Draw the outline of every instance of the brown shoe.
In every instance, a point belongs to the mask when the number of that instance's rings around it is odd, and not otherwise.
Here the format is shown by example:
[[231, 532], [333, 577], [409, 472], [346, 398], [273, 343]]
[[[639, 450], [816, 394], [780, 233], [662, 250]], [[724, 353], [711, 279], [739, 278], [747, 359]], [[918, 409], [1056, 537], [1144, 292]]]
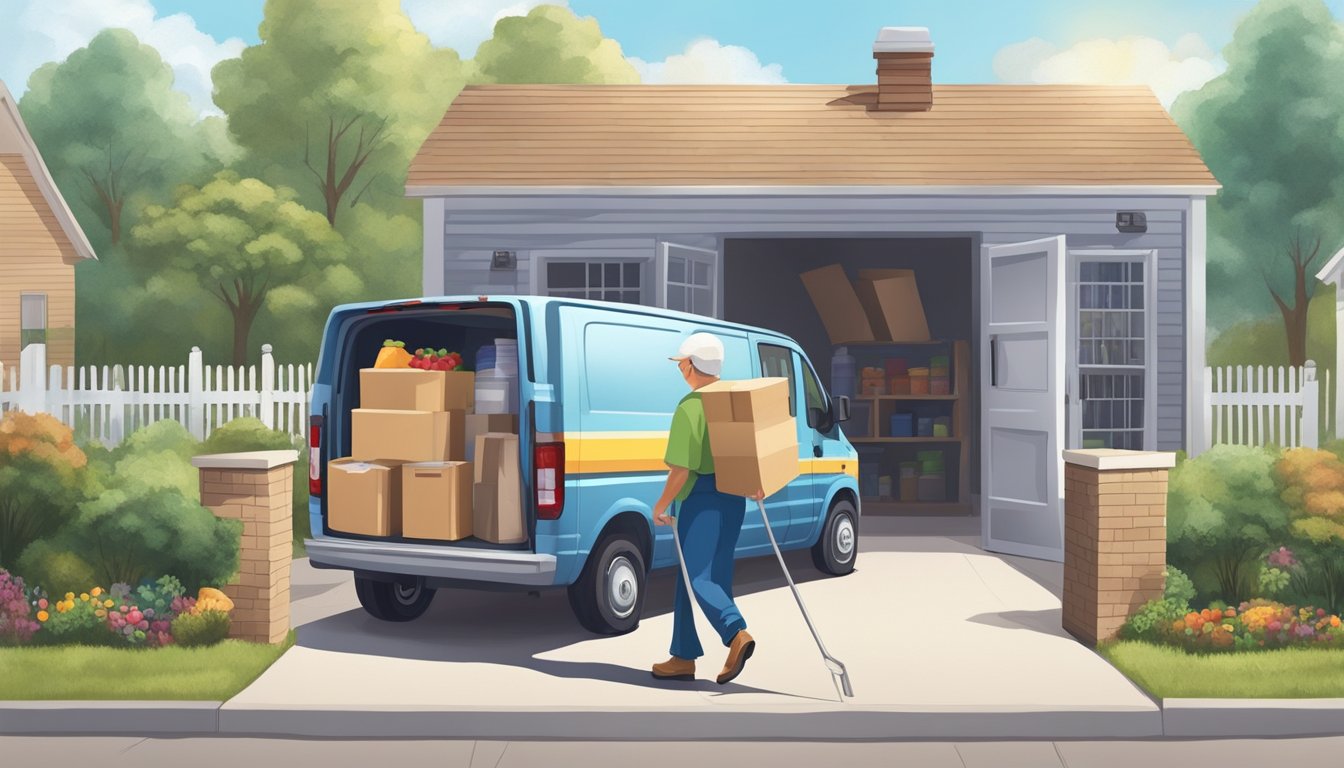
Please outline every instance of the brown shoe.
[[748, 659], [752, 656], [755, 646], [755, 641], [746, 630], [741, 630], [733, 638], [729, 646], [729, 652], [723, 668], [716, 679], [719, 684], [725, 684], [736, 678], [743, 670]]
[[694, 680], [695, 666], [695, 661], [672, 656], [668, 661], [652, 665], [652, 674], [654, 678], [670, 680]]

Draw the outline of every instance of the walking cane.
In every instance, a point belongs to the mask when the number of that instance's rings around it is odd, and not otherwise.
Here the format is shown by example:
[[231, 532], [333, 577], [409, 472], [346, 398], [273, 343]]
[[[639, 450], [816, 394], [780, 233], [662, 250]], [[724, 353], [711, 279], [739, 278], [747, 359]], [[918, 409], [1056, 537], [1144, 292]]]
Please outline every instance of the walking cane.
[[774, 535], [762, 500], [757, 498], [756, 502], [771, 543], [795, 599], [820, 651], [826, 665], [831, 673], [838, 692], [842, 698], [854, 696], [845, 665], [828, 653], [812, 621], [783, 557]]

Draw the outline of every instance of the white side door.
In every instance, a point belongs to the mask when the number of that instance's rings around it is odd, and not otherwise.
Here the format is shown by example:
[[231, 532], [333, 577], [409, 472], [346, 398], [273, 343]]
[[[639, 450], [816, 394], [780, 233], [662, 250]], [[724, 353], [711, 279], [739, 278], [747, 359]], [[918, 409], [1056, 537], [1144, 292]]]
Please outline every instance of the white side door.
[[1030, 242], [982, 247], [981, 282], [981, 356], [982, 546], [987, 550], [1057, 561], [1063, 560], [1063, 482], [1061, 449], [1065, 431], [1065, 273], [1064, 268], [1065, 238], [1060, 236]]
[[659, 288], [658, 306], [715, 318], [718, 306], [717, 283], [719, 253], [714, 250], [660, 241], [658, 253]]

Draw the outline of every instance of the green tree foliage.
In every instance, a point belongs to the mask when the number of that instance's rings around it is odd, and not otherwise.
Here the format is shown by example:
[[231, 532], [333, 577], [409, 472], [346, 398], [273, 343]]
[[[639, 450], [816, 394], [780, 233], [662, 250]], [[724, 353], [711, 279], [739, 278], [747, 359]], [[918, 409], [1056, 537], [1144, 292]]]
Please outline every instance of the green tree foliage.
[[524, 83], [629, 84], [639, 82], [638, 73], [625, 58], [617, 41], [603, 36], [597, 21], [591, 17], [579, 18], [565, 6], [543, 5], [533, 9], [525, 16], [511, 16], [500, 19], [495, 26], [493, 37], [480, 45], [473, 60], [476, 70], [474, 80], [483, 83]]
[[213, 69], [216, 103], [226, 113], [231, 136], [248, 151], [245, 168], [269, 182], [298, 189], [305, 204], [323, 212], [334, 226], [343, 205], [377, 197], [382, 205], [401, 204], [408, 162], [464, 82], [463, 66], [454, 50], [434, 48], [423, 34], [416, 31], [396, 0], [269, 0], [259, 31], [260, 43], [244, 50], [240, 58], [223, 61]]
[[263, 450], [277, 450], [294, 449], [299, 453], [293, 469], [293, 490], [292, 509], [294, 538], [300, 541], [312, 535], [308, 511], [309, 497], [306, 479], [308, 475], [308, 453], [306, 444], [302, 439], [296, 440], [288, 433], [266, 427], [260, 420], [249, 416], [232, 420], [212, 432], [200, 446], [198, 454], [226, 453]]
[[302, 327], [314, 340], [321, 325], [320, 309], [361, 291], [361, 281], [345, 263], [346, 250], [342, 239], [320, 215], [297, 204], [291, 189], [271, 187], [256, 179], [242, 179], [230, 172], [222, 172], [202, 188], [186, 187], [180, 189], [173, 207], [149, 206], [143, 222], [132, 231], [137, 261], [142, 271], [154, 273], [154, 280], [188, 291], [202, 287], [228, 310], [233, 326], [232, 362], [243, 365], [247, 358], [252, 325], [264, 308]]
[[72, 431], [53, 417], [46, 414], [31, 415], [11, 410], [0, 421], [0, 565], [15, 567], [21, 554], [31, 543], [60, 529], [71, 516], [75, 503], [86, 489], [83, 471], [88, 459], [74, 442]]
[[[1251, 313], [1269, 315], [1274, 305], [1266, 284], [1281, 298], [1308, 299], [1315, 280], [1308, 269], [1303, 292], [1298, 292], [1289, 258], [1297, 241], [1306, 255], [1318, 239], [1326, 256], [1338, 248], [1344, 235], [1339, 179], [1344, 175], [1344, 102], [1338, 86], [1344, 79], [1344, 34], [1323, 0], [1267, 0], [1258, 4], [1241, 23], [1223, 53], [1229, 68], [1199, 90], [1180, 96], [1172, 111], [1224, 188], [1209, 205], [1208, 313], [1211, 324], [1224, 329]], [[1284, 311], [1290, 356], [1295, 358], [1302, 346], [1300, 318], [1295, 315], [1303, 300]]]
[[1274, 452], [1247, 446], [1219, 445], [1195, 458], [1184, 461], [1172, 471], [1169, 481], [1167, 525], [1169, 560], [1189, 572], [1200, 567], [1211, 574], [1220, 598], [1232, 602], [1250, 598], [1255, 589], [1256, 561], [1265, 550], [1284, 541], [1289, 532], [1289, 516], [1287, 507], [1281, 498], [1272, 472], [1277, 456]]

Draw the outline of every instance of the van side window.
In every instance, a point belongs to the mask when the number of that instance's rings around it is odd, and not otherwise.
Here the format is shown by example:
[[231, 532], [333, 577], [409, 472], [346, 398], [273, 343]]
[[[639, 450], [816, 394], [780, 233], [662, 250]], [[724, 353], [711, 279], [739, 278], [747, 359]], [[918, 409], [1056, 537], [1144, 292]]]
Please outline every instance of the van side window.
[[809, 409], [816, 408], [825, 411], [827, 407], [824, 393], [809, 363], [805, 360], [800, 360], [806, 404]]
[[796, 416], [796, 381], [792, 350], [779, 346], [767, 344], [759, 344], [758, 348], [761, 364], [762, 377], [784, 377], [788, 379], [789, 385], [789, 407], [791, 415]]

